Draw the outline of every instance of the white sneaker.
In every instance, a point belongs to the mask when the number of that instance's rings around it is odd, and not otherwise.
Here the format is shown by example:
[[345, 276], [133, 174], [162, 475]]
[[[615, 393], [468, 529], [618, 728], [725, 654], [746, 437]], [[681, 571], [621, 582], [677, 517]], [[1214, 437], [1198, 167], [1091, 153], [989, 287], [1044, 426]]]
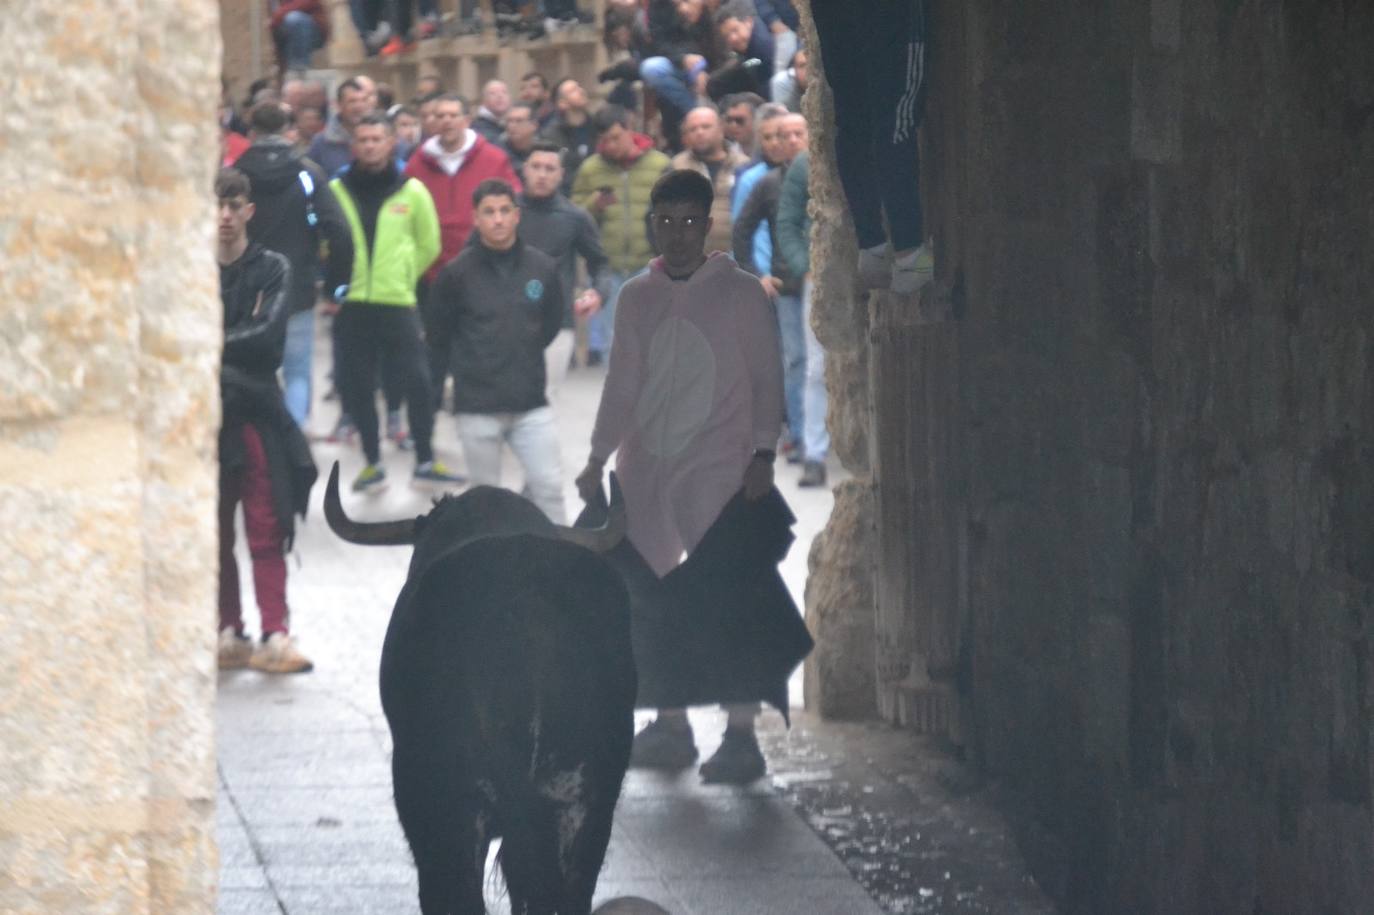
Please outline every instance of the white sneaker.
[[253, 669], [267, 673], [303, 673], [313, 670], [313, 663], [296, 649], [293, 639], [286, 633], [278, 632], [270, 635], [252, 654], [249, 664]]
[[868, 248], [860, 249], [858, 260], [858, 272], [863, 288], [872, 290], [889, 288], [892, 277], [891, 249], [888, 243]]
[[934, 279], [934, 259], [932, 246], [928, 243], [894, 258], [891, 273], [891, 291], [896, 294], [911, 295], [918, 292]]
[[217, 663], [220, 670], [242, 669], [248, 666], [253, 652], [251, 640], [239, 633], [232, 627], [226, 627], [220, 631], [218, 640]]

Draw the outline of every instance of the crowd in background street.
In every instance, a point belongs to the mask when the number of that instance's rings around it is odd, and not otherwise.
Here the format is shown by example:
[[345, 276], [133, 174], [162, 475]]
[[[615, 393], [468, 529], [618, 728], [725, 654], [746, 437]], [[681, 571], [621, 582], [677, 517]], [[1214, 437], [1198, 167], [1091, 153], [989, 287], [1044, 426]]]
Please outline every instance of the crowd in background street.
[[[332, 391], [342, 411], [327, 440], [360, 445], [366, 462], [351, 484], [356, 494], [378, 491], [387, 483], [382, 437], [414, 455], [413, 482], [445, 488], [501, 482], [501, 456], [508, 447], [522, 466], [526, 495], [558, 524], [566, 520], [554, 398], [570, 367], [608, 363], [610, 377], [579, 493], [589, 499], [613, 444], [603, 430], [644, 423], [630, 401], [656, 398], [663, 425], [644, 447], [664, 462], [678, 419], [700, 439], [740, 423], [722, 412], [728, 404], [776, 427], [762, 434], [744, 424], [746, 494], [771, 485], [774, 458], [800, 465], [800, 486], [825, 486], [828, 447], [823, 351], [811, 329], [806, 120], [799, 109], [810, 71], [791, 0], [612, 0], [602, 26], [613, 64], [598, 75], [604, 102], [572, 77], [528, 72], [515, 88], [492, 79], [473, 101], [446, 90], [437, 76], [425, 75], [408, 101], [365, 75], [339, 75], [332, 88], [308, 75], [310, 56], [329, 36], [319, 0], [269, 3], [279, 75], [255, 81], [242, 105], [223, 100], [219, 254], [225, 323], [220, 665], [299, 673], [313, 666], [290, 637], [282, 556], [315, 477], [308, 442], [317, 319], [329, 321]], [[875, 62], [855, 56], [855, 46], [893, 41], [856, 16], [844, 64], [826, 77], [855, 110], [838, 119], [841, 180], [852, 202], [866, 200], [859, 226], [861, 272], [870, 287], [912, 292], [929, 280], [933, 261], [921, 235], [913, 127], [923, 97], [921, 16], [915, 16], [888, 51], [906, 50]], [[444, 22], [431, 2], [356, 0], [349, 7], [368, 54], [396, 55], [435, 35], [494, 27], [531, 36], [587, 22], [572, 0], [547, 0], [523, 13], [497, 1], [495, 23], [484, 23], [473, 2]], [[695, 518], [689, 506], [706, 504], [665, 476], [639, 503], [640, 548], [660, 575], [676, 564], [716, 516]], [[233, 556], [234, 517], [242, 503], [264, 632], [257, 646], [244, 633]], [[466, 474], [435, 458], [432, 435], [438, 410], [454, 413]], [[662, 308], [690, 307], [702, 340], [659, 331]], [[666, 356], [716, 365], [681, 391], [682, 371], [652, 363]], [[674, 759], [686, 750], [678, 719], [665, 714], [656, 733]], [[664, 499], [654, 525], [681, 514], [692, 523], [648, 534], [642, 506]], [[727, 497], [741, 481], [717, 459], [703, 478]], [[720, 331], [753, 309], [764, 302], [765, 346], [755, 325]], [[780, 378], [778, 411], [748, 399]], [[751, 745], [753, 706], [732, 710], [732, 727], [747, 719]], [[894, 163], [885, 181], [869, 165], [874, 156]], [[623, 290], [632, 289], [632, 314], [616, 317]], [[585, 323], [587, 349], [579, 364], [573, 340]], [[754, 745], [744, 769], [763, 765]], [[616, 349], [616, 330], [637, 336]], [[743, 339], [755, 341], [734, 366]], [[741, 385], [714, 397], [711, 386]]]

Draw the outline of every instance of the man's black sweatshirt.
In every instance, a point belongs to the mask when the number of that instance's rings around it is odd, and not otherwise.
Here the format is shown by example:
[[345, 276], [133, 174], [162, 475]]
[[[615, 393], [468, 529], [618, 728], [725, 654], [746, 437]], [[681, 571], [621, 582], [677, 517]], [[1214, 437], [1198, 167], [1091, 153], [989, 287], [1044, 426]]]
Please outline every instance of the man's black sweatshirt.
[[480, 243], [468, 247], [440, 270], [430, 290], [434, 346], [452, 347], [455, 411], [459, 413], [520, 413], [547, 405], [544, 350], [560, 331], [567, 296], [557, 263], [549, 256], [517, 239], [513, 247], [501, 252]]

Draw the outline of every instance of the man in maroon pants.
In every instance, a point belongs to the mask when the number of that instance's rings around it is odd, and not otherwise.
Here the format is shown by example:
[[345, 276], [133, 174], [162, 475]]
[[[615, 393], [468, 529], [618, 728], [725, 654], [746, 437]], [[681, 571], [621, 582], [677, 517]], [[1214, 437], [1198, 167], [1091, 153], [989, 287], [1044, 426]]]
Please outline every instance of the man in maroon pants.
[[[288, 317], [289, 264], [283, 256], [247, 241], [247, 225], [254, 212], [248, 178], [234, 169], [223, 169], [216, 182], [221, 297], [224, 311], [224, 344], [221, 373], [222, 423], [219, 442], [221, 471], [219, 505], [220, 561], [218, 666], [222, 669], [249, 667], [269, 673], [294, 673], [312, 670], [312, 662], [300, 653], [289, 634], [285, 555], [292, 539], [294, 514], [303, 513], [316, 472], [306, 442], [287, 411], [275, 373], [282, 362]], [[256, 648], [244, 633], [234, 546], [236, 508], [242, 503], [255, 591], [261, 615], [262, 641]]]

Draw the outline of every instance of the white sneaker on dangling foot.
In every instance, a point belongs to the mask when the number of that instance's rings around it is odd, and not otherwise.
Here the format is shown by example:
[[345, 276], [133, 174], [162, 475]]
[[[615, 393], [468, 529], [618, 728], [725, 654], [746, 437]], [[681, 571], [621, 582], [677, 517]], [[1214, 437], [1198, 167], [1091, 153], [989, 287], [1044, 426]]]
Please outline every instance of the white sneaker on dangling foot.
[[873, 247], [860, 249], [858, 260], [858, 273], [863, 288], [870, 290], [885, 289], [889, 287], [892, 277], [891, 249], [887, 242]]
[[918, 292], [933, 280], [934, 274], [933, 245], [926, 243], [916, 248], [898, 255], [894, 257], [891, 274], [891, 290], [894, 294], [912, 295]]

